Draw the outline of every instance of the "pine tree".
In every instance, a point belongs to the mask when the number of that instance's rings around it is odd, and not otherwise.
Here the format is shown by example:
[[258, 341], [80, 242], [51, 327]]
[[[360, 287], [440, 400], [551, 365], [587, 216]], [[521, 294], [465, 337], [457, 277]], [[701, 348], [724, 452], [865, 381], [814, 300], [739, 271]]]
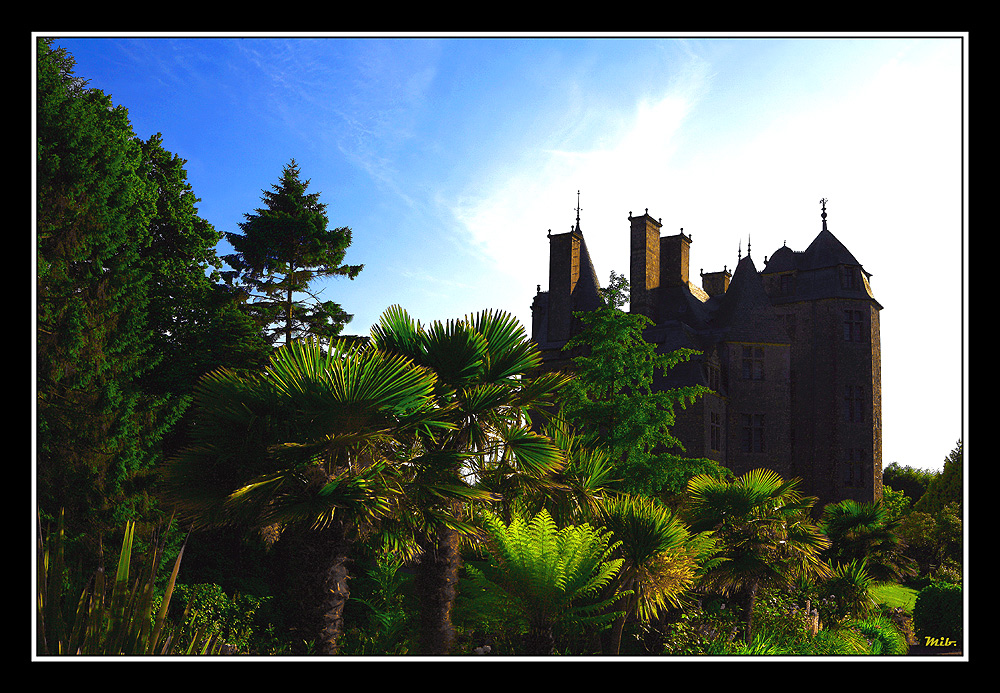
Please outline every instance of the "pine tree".
[[141, 256], [150, 243], [149, 223], [155, 212], [156, 190], [143, 176], [143, 153], [123, 107], [114, 107], [109, 97], [74, 74], [75, 60], [63, 49], [54, 49], [51, 40], [37, 41], [36, 330], [37, 500], [43, 515], [53, 516], [65, 508], [68, 531], [85, 533], [93, 551], [100, 551], [101, 534], [107, 527], [118, 527], [140, 511], [141, 496], [132, 488], [137, 475], [153, 466], [152, 452], [161, 428], [162, 401], [143, 393], [136, 383], [152, 362], [146, 319], [151, 275]]
[[343, 276], [355, 279], [364, 266], [341, 264], [353, 238], [349, 227], [328, 229], [327, 206], [319, 201], [319, 193], [307, 193], [309, 181], [300, 179], [301, 171], [293, 158], [284, 168], [278, 184], [262, 192], [265, 206], [245, 215], [246, 221], [238, 225], [243, 233], [227, 233], [226, 237], [236, 252], [223, 258], [235, 271], [229, 276], [238, 276], [253, 300], [252, 308], [272, 342], [281, 337], [286, 345], [293, 339], [307, 334], [320, 337], [336, 337], [352, 317], [333, 301], [323, 301], [309, 289], [315, 279]]

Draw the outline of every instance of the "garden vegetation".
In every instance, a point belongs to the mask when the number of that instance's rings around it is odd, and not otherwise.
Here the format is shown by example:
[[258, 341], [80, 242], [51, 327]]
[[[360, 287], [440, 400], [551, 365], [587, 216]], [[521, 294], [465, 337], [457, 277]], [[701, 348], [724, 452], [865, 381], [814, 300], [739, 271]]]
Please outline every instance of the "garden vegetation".
[[[345, 263], [352, 230], [328, 227], [327, 211], [292, 160], [236, 235], [228, 272], [214, 250], [222, 235], [199, 217], [181, 160], [167, 151], [159, 134], [144, 142], [133, 134], [125, 109], [75, 75], [73, 57], [44, 38], [37, 43], [37, 575], [36, 652], [39, 656], [128, 655], [505, 656], [900, 655], [927, 636], [962, 641], [962, 441], [937, 474], [886, 467], [884, 500], [873, 505], [848, 501], [820, 508], [791, 480], [762, 468], [737, 477], [710, 460], [687, 458], [671, 433], [676, 411], [705, 394], [702, 387], [654, 393], [653, 377], [696, 355], [688, 350], [659, 356], [641, 337], [645, 319], [621, 310], [628, 282], [613, 273], [599, 309], [583, 315], [573, 373], [548, 372], [522, 326], [504, 311], [490, 310], [424, 325], [399, 306], [389, 306], [369, 335], [342, 337], [347, 309], [309, 293], [315, 277], [357, 277], [363, 267]], [[880, 596], [901, 588], [916, 598], [899, 606]]]

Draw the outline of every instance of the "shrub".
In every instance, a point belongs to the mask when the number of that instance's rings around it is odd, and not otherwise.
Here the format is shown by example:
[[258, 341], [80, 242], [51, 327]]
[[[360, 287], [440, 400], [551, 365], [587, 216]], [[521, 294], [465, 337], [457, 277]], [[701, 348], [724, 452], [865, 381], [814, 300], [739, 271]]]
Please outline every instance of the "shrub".
[[962, 589], [960, 585], [941, 582], [934, 582], [920, 591], [917, 597], [913, 613], [914, 630], [919, 638], [950, 639], [960, 643], [963, 633], [963, 616]]
[[[182, 613], [173, 619], [173, 626], [188, 629], [198, 629], [208, 634], [216, 635], [229, 646], [231, 651], [247, 654], [254, 637], [256, 614], [271, 597], [263, 598], [239, 594], [229, 597], [218, 584], [176, 585], [174, 596], [176, 604], [170, 608], [171, 616], [175, 611]], [[154, 600], [154, 607], [159, 605], [158, 600]]]
[[900, 632], [890, 619], [882, 615], [874, 615], [867, 618], [855, 621], [849, 626], [860, 633], [869, 641], [871, 655], [903, 655], [907, 654], [909, 647], [906, 636]]

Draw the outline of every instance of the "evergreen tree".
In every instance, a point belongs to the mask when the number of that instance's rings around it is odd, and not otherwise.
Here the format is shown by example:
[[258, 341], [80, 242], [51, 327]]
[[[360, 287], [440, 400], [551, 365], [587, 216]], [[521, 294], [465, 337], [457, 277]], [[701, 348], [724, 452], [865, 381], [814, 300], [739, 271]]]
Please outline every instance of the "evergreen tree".
[[[199, 201], [187, 180], [184, 160], [164, 149], [161, 134], [156, 134], [142, 144], [144, 176], [157, 192], [156, 211], [150, 225], [150, 243], [141, 254], [151, 276], [147, 320], [151, 348], [150, 370], [141, 377], [142, 389], [168, 400], [174, 419], [188, 408], [195, 385], [201, 376], [220, 367], [259, 370], [266, 366], [271, 348], [248, 314], [240, 292], [222, 282], [220, 271], [222, 263], [216, 254], [216, 246], [222, 235], [209, 223], [198, 215], [196, 205]], [[166, 432], [161, 459], [179, 450], [187, 433], [186, 426], [179, 423]]]
[[612, 272], [609, 286], [602, 290], [603, 305], [594, 311], [574, 313], [583, 325], [582, 331], [567, 343], [566, 350], [580, 349], [583, 355], [574, 358], [574, 377], [566, 390], [565, 413], [570, 422], [588, 433], [593, 432], [618, 463], [618, 491], [647, 496], [681, 493], [688, 479], [699, 473], [719, 474], [719, 466], [711, 460], [685, 458], [672, 451], [683, 450], [683, 444], [670, 432], [676, 421], [676, 407], [685, 407], [710, 390], [697, 384], [654, 393], [652, 383], [657, 370], [664, 373], [699, 352], [684, 348], [663, 355], [643, 337], [643, 329], [652, 322], [644, 315], [624, 312], [621, 308], [628, 294], [628, 283], [624, 277]]
[[40, 509], [51, 516], [65, 507], [69, 532], [86, 530], [93, 549], [100, 551], [101, 528], [120, 525], [139, 510], [131, 486], [136, 474], [150, 467], [163, 401], [141, 393], [136, 380], [148, 366], [150, 346], [145, 322], [150, 276], [140, 254], [149, 244], [149, 223], [155, 211], [155, 190], [142, 175], [142, 146], [133, 134], [125, 108], [113, 106], [109, 97], [74, 75], [75, 62], [65, 50], [53, 48], [51, 39], [37, 42], [36, 319], [37, 492]]
[[265, 206], [245, 215], [246, 221], [238, 225], [243, 233], [227, 233], [226, 237], [236, 252], [223, 258], [234, 270], [229, 276], [238, 276], [253, 300], [252, 307], [261, 326], [266, 329], [272, 342], [282, 337], [285, 344], [305, 334], [327, 338], [338, 336], [351, 317], [334, 301], [322, 301], [309, 289], [315, 279], [340, 276], [355, 278], [364, 266], [341, 264], [352, 239], [351, 229], [346, 227], [329, 229], [326, 205], [319, 201], [319, 193], [307, 193], [309, 181], [300, 179], [300, 170], [294, 159], [284, 169], [278, 184], [262, 192]]
[[958, 503], [960, 509], [963, 502], [963, 442], [959, 440], [954, 448], [945, 459], [941, 473], [932, 479], [925, 494], [914, 504], [914, 510], [934, 514], [939, 512], [949, 503]]
[[911, 505], [916, 503], [924, 494], [935, 477], [940, 473], [935, 470], [929, 469], [920, 469], [903, 465], [897, 462], [893, 462], [883, 468], [882, 476], [883, 484], [903, 493], [910, 501]]

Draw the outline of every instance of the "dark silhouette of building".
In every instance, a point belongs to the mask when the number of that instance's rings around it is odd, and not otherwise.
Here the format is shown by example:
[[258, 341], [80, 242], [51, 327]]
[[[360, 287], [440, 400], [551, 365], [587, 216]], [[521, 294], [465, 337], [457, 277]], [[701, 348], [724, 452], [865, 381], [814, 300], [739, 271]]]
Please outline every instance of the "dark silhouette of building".
[[[714, 459], [738, 474], [757, 468], [769, 468], [786, 478], [801, 477], [803, 491], [820, 499], [816, 507], [846, 499], [870, 502], [882, 497], [881, 402], [879, 316], [882, 307], [874, 297], [869, 282], [870, 275], [827, 227], [826, 199], [823, 200], [820, 232], [803, 252], [783, 245], [757, 268], [751, 257], [749, 240], [745, 258], [740, 251], [736, 268], [700, 274], [701, 287], [690, 280], [689, 255], [692, 237], [684, 233], [660, 236], [661, 223], [647, 213], [630, 217], [630, 311], [647, 315], [653, 322], [643, 335], [663, 353], [686, 347], [702, 353], [654, 381], [658, 389], [701, 383], [713, 391], [679, 414], [674, 432], [684, 444], [686, 456]], [[580, 225], [578, 205], [576, 226], [564, 234], [550, 234], [549, 290], [539, 288], [532, 305], [532, 340], [539, 346], [547, 369], [572, 368], [571, 355], [562, 349], [580, 325], [573, 312], [593, 310], [600, 304], [600, 287]]]

